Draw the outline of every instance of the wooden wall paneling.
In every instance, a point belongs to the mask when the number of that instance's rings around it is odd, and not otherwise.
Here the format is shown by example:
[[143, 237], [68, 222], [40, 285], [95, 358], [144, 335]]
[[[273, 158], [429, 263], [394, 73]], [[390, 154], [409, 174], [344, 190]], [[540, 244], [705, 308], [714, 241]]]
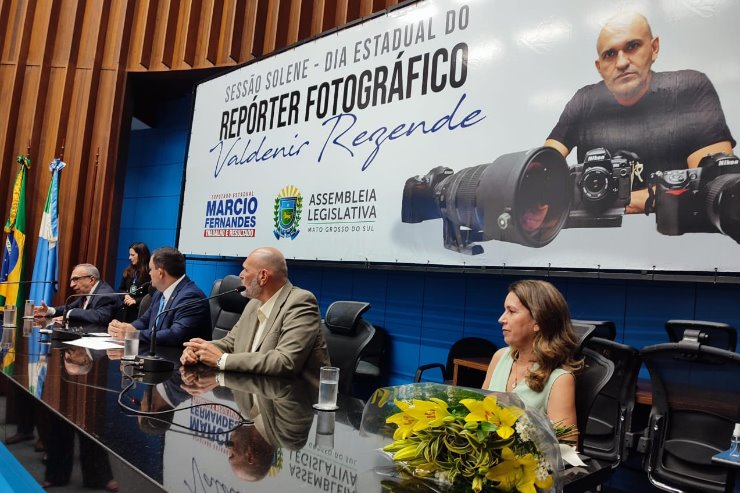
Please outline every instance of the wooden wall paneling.
[[162, 60], [164, 65], [171, 69], [175, 67], [177, 63], [176, 53], [177, 47], [182, 45], [182, 39], [183, 27], [179, 21], [185, 7], [183, 0], [170, 0], [163, 50]]
[[[8, 33], [9, 24], [11, 1], [9, 0], [0, 0], [0, 33]], [[2, 40], [5, 41], [5, 39]]]
[[230, 39], [228, 45], [224, 47], [228, 50], [228, 58], [236, 63], [240, 63], [240, 55], [242, 43], [242, 39], [246, 31], [245, 27], [246, 21], [245, 22], [246, 16], [247, 4], [246, 0], [232, 0], [233, 2], [231, 13], [232, 19], [228, 24], [232, 26]]
[[128, 54], [127, 67], [131, 70], [146, 70], [142, 63], [143, 49], [148, 19], [149, 7], [149, 0], [139, 0], [134, 3], [134, 13], [132, 21], [132, 26], [128, 50]]
[[150, 70], [167, 70], [171, 67], [164, 63], [165, 47], [167, 36], [167, 31], [170, 25], [170, 21], [169, 16], [171, 12], [170, 5], [170, 0], [159, 0], [156, 14], [155, 27], [153, 36], [150, 66]]
[[47, 161], [40, 151], [41, 135], [44, 115], [39, 110], [46, 99], [48, 87], [48, 65], [43, 60], [51, 41], [50, 36], [55, 31], [49, 27], [53, 9], [52, 0], [40, 0], [35, 3], [33, 14], [29, 12], [30, 28], [30, 37], [27, 54], [25, 60], [24, 78], [21, 84], [23, 94], [17, 102], [22, 114], [30, 116], [29, 127], [23, 130], [16, 119], [17, 133], [14, 146], [15, 154], [26, 153], [30, 142], [31, 170], [28, 175], [26, 190], [26, 227], [27, 237], [25, 250], [26, 258], [33, 258], [37, 241], [36, 235], [50, 178], [45, 171]]
[[[29, 142], [38, 142], [36, 134], [42, 126], [40, 120], [44, 117], [40, 112], [20, 110], [17, 114], [14, 123], [16, 132], [11, 151], [11, 157], [7, 160], [11, 166], [9, 180], [14, 180], [18, 166], [14, 158], [20, 154], [27, 154]], [[42, 192], [40, 192], [37, 178], [44, 168], [31, 148], [31, 169], [27, 175], [26, 190], [26, 232], [28, 237], [32, 236], [29, 231], [37, 231], [39, 222], [37, 217], [44, 206], [38, 206]], [[40, 87], [45, 84], [42, 78], [42, 66], [26, 66], [24, 72], [24, 76], [20, 84], [21, 92], [18, 103], [19, 108], [37, 108], [45, 95], [45, 88]], [[34, 240], [28, 240], [25, 252], [28, 259], [33, 251], [30, 247]], [[7, 217], [7, 208], [2, 217], [3, 224]]]
[[[166, 25], [166, 14], [168, 6], [167, 0], [149, 0], [143, 38], [141, 60], [141, 65], [150, 70], [154, 70], [162, 65], [161, 60], [163, 47], [160, 42], [162, 31]], [[164, 16], [162, 10], [165, 10]]]
[[360, 0], [359, 13], [360, 17], [364, 17], [369, 15], [374, 12], [374, 0]]
[[[201, 68], [214, 66], [209, 62], [208, 57], [210, 34], [212, 23], [212, 17], [214, 13], [214, 0], [201, 0], [201, 9], [197, 24], [197, 36], [195, 60], [192, 68]], [[216, 0], [220, 3], [223, 0]]]
[[91, 70], [97, 65], [102, 56], [102, 51], [100, 47], [104, 46], [105, 37], [101, 27], [104, 21], [107, 17], [107, 8], [105, 2], [89, 2], [84, 5], [84, 12], [81, 27], [81, 34], [78, 53], [76, 60], [76, 67], [79, 69], [86, 69]]
[[302, 0], [290, 0], [288, 28], [287, 31], [286, 44], [289, 45], [296, 43], [300, 39], [299, 36], [301, 22]]
[[348, 4], [349, 0], [334, 0], [334, 18], [332, 27], [340, 26], [346, 24], [348, 20]]
[[325, 0], [313, 0], [313, 6], [311, 28], [310, 36], [316, 36], [324, 30], [324, 22]]
[[100, 63], [102, 69], [109, 69], [116, 70], [123, 69], [126, 64], [124, 46], [128, 48], [131, 34], [135, 7], [134, 3], [123, 0], [112, 0], [108, 3], [109, 7], [108, 17], [105, 20], [105, 40]]
[[288, 45], [288, 37], [291, 19], [290, 18], [291, 14], [292, 0], [279, 0], [278, 4], [279, 4], [277, 16], [277, 21], [275, 39], [275, 49], [280, 49]]
[[346, 19], [345, 23], [354, 21], [360, 18], [361, 16], [360, 2], [359, 2], [355, 1], [350, 1], [346, 2]]
[[[238, 26], [241, 31], [239, 37], [235, 29], [234, 42], [232, 44], [232, 57], [239, 63], [244, 63], [250, 60], [254, 57], [254, 47], [256, 27], [256, 21], [258, 8], [257, 1], [253, 0], [237, 0], [237, 4], [235, 14], [235, 28]], [[240, 20], [240, 14], [244, 15]]]
[[236, 14], [237, 0], [224, 0], [223, 5], [221, 27], [218, 43], [216, 65], [221, 66], [232, 65], [238, 61], [231, 56], [234, 43], [234, 39], [236, 30], [235, 19]]
[[91, 100], [95, 95], [94, 86], [92, 81], [93, 71], [82, 69], [72, 70], [71, 93], [66, 97], [71, 105], [67, 113], [68, 123], [64, 136], [65, 146], [65, 161], [75, 163], [80, 171], [77, 182], [72, 184], [77, 190], [75, 198], [79, 211], [74, 217], [75, 226], [77, 230], [75, 235], [78, 245], [73, 263], [86, 262], [95, 263], [89, 259], [88, 240], [91, 233], [91, 222], [97, 211], [92, 208], [92, 197], [96, 193], [95, 184], [90, 179], [90, 174], [93, 170], [91, 163], [91, 156], [96, 151], [90, 147], [89, 134], [95, 107], [91, 107]]
[[265, 55], [275, 51], [277, 44], [277, 34], [278, 18], [280, 14], [280, 0], [267, 0], [267, 10], [264, 25], [264, 37], [262, 45], [263, 47], [262, 54]]
[[27, 16], [28, 6], [28, 2], [23, 0], [11, 0], [7, 8], [8, 26], [4, 32], [2, 50], [2, 63], [13, 61], [17, 62], [25, 29], [24, 29]]
[[187, 30], [185, 33], [185, 45], [182, 60], [188, 67], [194, 67], [196, 62], [196, 58], [198, 35], [198, 30], [199, 20], [202, 10], [203, 0], [191, 0], [190, 5], [190, 9], [187, 15], [181, 19], [181, 23], [187, 26]]
[[231, 26], [226, 25], [224, 21], [225, 8], [223, 0], [218, 0], [213, 3], [211, 8], [210, 23], [206, 32], [208, 35], [203, 37], [207, 40], [206, 54], [205, 58], [210, 65], [213, 66], [219, 63], [221, 50], [223, 46], [221, 42], [226, 36], [226, 32], [231, 30]]
[[[108, 274], [107, 278], [115, 282], [109, 274], [114, 271], [115, 256], [117, 245], [117, 227], [113, 227], [113, 217], [117, 215], [112, 198], [116, 181], [116, 172], [119, 141], [121, 130], [122, 107], [125, 88], [125, 78], [123, 72], [101, 71], [98, 80], [98, 88], [94, 112], [91, 116], [91, 126], [90, 163], [96, 167], [95, 172], [88, 174], [95, 191], [92, 207], [99, 214], [92, 214], [93, 218], [91, 225], [90, 248], [95, 254], [95, 259], [99, 266]], [[100, 153], [97, 165], [95, 163], [95, 155], [99, 147]]]
[[7, 6], [8, 24], [3, 41], [0, 63], [0, 103], [3, 109], [0, 115], [0, 191], [2, 195], [0, 202], [0, 217], [3, 225], [12, 199], [10, 192], [17, 168], [15, 162], [16, 150], [13, 148], [17, 133], [16, 121], [20, 107], [20, 95], [22, 91], [22, 81], [25, 73], [20, 66], [26, 51], [30, 32], [23, 28], [28, 17], [32, 17], [33, 13], [27, 7], [27, 2], [13, 1]]
[[55, 14], [53, 22], [56, 28], [54, 32], [51, 62], [52, 66], [60, 67], [69, 65], [70, 62], [77, 57], [76, 46], [74, 48], [75, 38], [79, 39], [79, 34], [81, 30], [81, 19], [84, 9], [80, 8], [77, 0], [62, 0], [59, 4], [59, 8]]
[[53, 0], [38, 0], [32, 16], [30, 28], [31, 34], [28, 51], [25, 63], [29, 65], [41, 66], [44, 62], [44, 57], [47, 51], [47, 43], [49, 43], [50, 33], [50, 22], [53, 9]]

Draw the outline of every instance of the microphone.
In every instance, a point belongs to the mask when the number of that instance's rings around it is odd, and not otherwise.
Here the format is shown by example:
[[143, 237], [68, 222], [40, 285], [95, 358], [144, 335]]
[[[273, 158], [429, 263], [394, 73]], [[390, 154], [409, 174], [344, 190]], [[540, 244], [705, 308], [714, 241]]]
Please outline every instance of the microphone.
[[75, 293], [67, 297], [64, 304], [65, 310], [62, 321], [66, 323], [67, 319], [67, 315], [68, 311], [66, 307], [70, 304], [70, 300], [74, 298], [83, 297], [96, 297], [119, 296], [132, 295], [130, 294], [138, 295], [142, 293], [152, 282], [148, 282], [141, 285], [134, 293], [128, 292], [93, 293], [85, 294], [79, 293]]
[[246, 290], [246, 286], [241, 286], [216, 295], [200, 299], [194, 300], [163, 310], [155, 316], [150, 336], [150, 351], [148, 356], [137, 356], [135, 363], [140, 371], [149, 372], [162, 372], [174, 370], [174, 363], [156, 355], [156, 334], [160, 318], [167, 313], [185, 307], [190, 306], [229, 294], [236, 293], [240, 293]]
[[125, 294], [127, 294], [137, 296], [143, 294], [147, 290], [148, 290], [151, 285], [151, 281], [147, 281], [147, 282], [142, 283], [142, 285], [138, 287], [134, 293], [129, 292]]
[[58, 281], [56, 280], [50, 280], [48, 281], [0, 281], [0, 285], [16, 285], [37, 284], [49, 284], [56, 285]]

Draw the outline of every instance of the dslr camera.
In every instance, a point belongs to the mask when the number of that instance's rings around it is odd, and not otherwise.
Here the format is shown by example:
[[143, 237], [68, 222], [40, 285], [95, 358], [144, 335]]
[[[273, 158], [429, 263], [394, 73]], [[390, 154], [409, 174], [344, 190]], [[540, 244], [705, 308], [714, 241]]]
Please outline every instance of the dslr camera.
[[572, 202], [565, 228], [598, 227], [620, 227], [625, 207], [630, 203], [633, 165], [640, 159], [634, 154], [626, 151], [618, 151], [613, 157], [605, 148], [596, 148], [586, 152], [583, 163], [576, 164], [570, 168], [571, 178], [573, 183]]
[[681, 235], [685, 233], [704, 232], [711, 233], [720, 232], [740, 243], [740, 159], [736, 156], [723, 153], [717, 153], [703, 157], [697, 168], [663, 171], [658, 171], [650, 175], [650, 184], [655, 186], [654, 194], [651, 185], [647, 209], [654, 209], [658, 233], [666, 235]]

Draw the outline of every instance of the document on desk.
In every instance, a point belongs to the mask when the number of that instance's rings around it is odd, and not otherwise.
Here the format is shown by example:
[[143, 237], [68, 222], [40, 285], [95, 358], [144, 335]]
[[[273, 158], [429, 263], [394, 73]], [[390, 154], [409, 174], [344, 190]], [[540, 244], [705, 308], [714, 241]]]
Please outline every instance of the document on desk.
[[118, 341], [111, 339], [105, 339], [101, 337], [82, 337], [77, 340], [63, 341], [64, 343], [96, 350], [119, 349], [123, 349], [123, 341]]

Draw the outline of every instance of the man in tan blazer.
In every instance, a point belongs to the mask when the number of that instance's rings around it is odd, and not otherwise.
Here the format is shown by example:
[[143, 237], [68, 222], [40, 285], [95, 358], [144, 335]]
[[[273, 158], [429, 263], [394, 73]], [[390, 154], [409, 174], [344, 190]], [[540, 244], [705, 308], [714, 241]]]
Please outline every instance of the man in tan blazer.
[[320, 315], [316, 299], [312, 293], [293, 286], [288, 279], [287, 263], [279, 250], [269, 247], [255, 249], [245, 260], [239, 277], [246, 289], [242, 294], [251, 299], [233, 329], [221, 340], [209, 342], [199, 338], [195, 338], [186, 343], [180, 360], [184, 366], [200, 363], [223, 370], [237, 371], [276, 376], [294, 376], [301, 375], [318, 380], [320, 366], [330, 365], [326, 342], [320, 329]]

